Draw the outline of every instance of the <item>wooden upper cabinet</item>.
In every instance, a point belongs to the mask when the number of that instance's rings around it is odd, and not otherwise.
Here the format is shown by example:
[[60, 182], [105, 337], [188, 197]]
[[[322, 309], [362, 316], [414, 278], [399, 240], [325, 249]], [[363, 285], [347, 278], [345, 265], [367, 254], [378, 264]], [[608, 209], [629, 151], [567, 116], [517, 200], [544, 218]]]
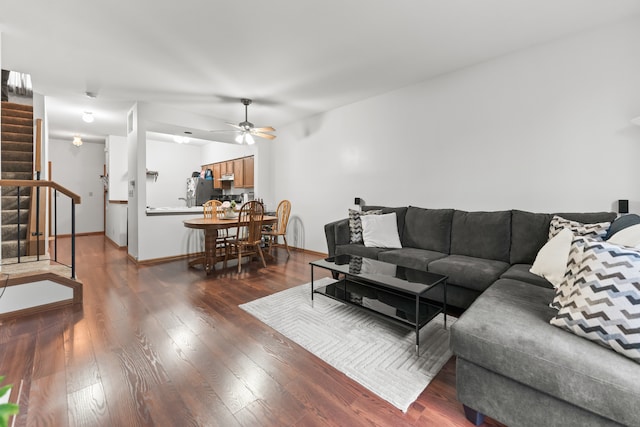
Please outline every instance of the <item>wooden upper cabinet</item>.
[[222, 183], [220, 180], [222, 174], [221, 173], [221, 165], [220, 163], [216, 163], [212, 165], [214, 182], [213, 180], [213, 187], [217, 189], [221, 189], [222, 187]]
[[244, 188], [250, 188], [254, 187], [254, 156], [249, 156], [251, 157], [246, 157], [242, 159], [243, 163], [244, 181]]
[[220, 162], [222, 163], [217, 163], [220, 165], [221, 175], [224, 175], [228, 173], [227, 170], [227, 162]]
[[244, 178], [244, 174], [243, 159], [237, 159], [233, 161], [234, 179], [234, 186], [237, 188], [243, 188], [245, 187]]

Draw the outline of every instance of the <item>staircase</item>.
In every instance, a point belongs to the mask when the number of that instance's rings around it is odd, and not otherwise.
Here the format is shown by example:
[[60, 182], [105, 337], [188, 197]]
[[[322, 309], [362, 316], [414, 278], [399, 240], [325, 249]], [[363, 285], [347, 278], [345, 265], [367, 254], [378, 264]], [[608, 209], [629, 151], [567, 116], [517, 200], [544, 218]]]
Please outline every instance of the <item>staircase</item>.
[[[1, 163], [0, 179], [14, 179], [29, 180], [33, 179], [33, 106], [2, 101], [1, 116], [1, 145], [0, 149]], [[31, 188], [25, 187], [20, 187], [20, 218], [18, 218], [18, 187], [2, 187], [1, 197], [2, 201], [2, 236], [1, 259], [18, 257], [18, 237], [20, 241], [20, 256], [25, 255], [27, 246], [27, 226], [29, 219], [29, 213]], [[20, 226], [18, 234], [18, 221]]]

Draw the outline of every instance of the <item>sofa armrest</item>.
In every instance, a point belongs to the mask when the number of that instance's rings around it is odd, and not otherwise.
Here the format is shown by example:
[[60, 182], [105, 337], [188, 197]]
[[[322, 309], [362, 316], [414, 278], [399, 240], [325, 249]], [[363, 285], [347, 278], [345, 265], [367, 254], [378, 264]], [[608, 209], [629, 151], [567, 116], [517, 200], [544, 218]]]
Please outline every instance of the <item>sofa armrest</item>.
[[349, 242], [350, 238], [349, 219], [343, 219], [332, 222], [325, 225], [325, 235], [327, 243], [328, 255], [331, 257], [335, 256], [336, 250], [336, 246], [350, 243]]

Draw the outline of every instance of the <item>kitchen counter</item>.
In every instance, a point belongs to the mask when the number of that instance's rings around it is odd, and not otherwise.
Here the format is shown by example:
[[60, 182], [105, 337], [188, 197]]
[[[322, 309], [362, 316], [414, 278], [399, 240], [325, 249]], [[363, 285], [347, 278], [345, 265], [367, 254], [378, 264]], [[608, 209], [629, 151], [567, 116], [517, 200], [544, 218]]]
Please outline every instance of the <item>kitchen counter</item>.
[[203, 206], [199, 206], [189, 207], [184, 206], [180, 207], [146, 207], [146, 216], [161, 215], [176, 215], [189, 214], [193, 215], [199, 213], [203, 214]]

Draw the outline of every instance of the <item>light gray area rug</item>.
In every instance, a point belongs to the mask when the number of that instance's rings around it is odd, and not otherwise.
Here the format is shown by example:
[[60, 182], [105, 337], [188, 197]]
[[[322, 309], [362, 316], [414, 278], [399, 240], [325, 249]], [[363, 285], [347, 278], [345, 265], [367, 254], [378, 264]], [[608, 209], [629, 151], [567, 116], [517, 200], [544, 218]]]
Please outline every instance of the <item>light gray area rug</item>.
[[[413, 403], [452, 355], [449, 349], [449, 327], [457, 319], [447, 316], [447, 331], [443, 327], [443, 317], [442, 313], [423, 328], [420, 333], [420, 355], [415, 355], [415, 335], [413, 331], [352, 306], [348, 306], [325, 296], [316, 294], [312, 306], [309, 283], [240, 305], [241, 308], [345, 374], [404, 412]], [[315, 281], [314, 288], [333, 283], [332, 279], [326, 278]]]

